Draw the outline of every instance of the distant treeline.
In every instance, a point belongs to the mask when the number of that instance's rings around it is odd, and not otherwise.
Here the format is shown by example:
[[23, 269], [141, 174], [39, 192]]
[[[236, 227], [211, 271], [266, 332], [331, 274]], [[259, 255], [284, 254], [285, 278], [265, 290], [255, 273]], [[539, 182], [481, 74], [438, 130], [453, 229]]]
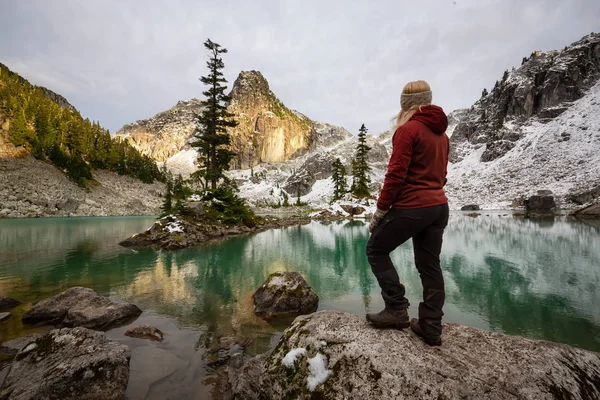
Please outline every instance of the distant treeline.
[[123, 175], [129, 175], [138, 178], [147, 184], [157, 180], [164, 180], [164, 176], [152, 159], [142, 154], [126, 142], [111, 137], [108, 130], [103, 129], [98, 122], [92, 122], [88, 119], [83, 119], [76, 109], [68, 107], [62, 108], [46, 96], [42, 88], [33, 85], [17, 74], [12, 72], [0, 64], [0, 134], [6, 127], [5, 122], [9, 121], [8, 138], [14, 145], [27, 147], [35, 158], [49, 161], [57, 167], [65, 171], [71, 179], [81, 185], [92, 179], [91, 169], [108, 169]]

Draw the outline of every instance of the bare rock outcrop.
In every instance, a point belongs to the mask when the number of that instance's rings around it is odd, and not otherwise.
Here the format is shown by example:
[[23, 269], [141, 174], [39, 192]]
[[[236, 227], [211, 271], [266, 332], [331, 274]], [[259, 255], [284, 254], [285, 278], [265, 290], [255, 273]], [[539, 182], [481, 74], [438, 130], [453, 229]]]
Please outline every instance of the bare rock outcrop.
[[235, 115], [239, 125], [229, 130], [232, 150], [238, 155], [234, 164], [236, 168], [248, 168], [263, 162], [275, 162], [284, 161], [298, 155], [302, 154], [314, 144], [316, 134], [311, 120], [305, 116], [289, 109], [280, 101], [270, 89], [267, 81], [259, 71], [242, 71], [234, 83], [231, 93], [231, 101], [227, 110]]
[[547, 400], [559, 398], [579, 400], [600, 398], [600, 359], [597, 354], [560, 344], [526, 339], [454, 324], [444, 324], [444, 344], [438, 348], [429, 347], [410, 331], [378, 330], [371, 327], [364, 318], [338, 311], [325, 311], [306, 316], [298, 317], [284, 333], [277, 346], [271, 353], [244, 361], [239, 357], [229, 365], [226, 376], [221, 386], [226, 398], [257, 399], [261, 398], [330, 399], [478, 399], [524, 399]]
[[572, 214], [576, 217], [581, 219], [600, 220], [600, 203], [598, 204], [594, 204], [576, 211]]
[[104, 333], [82, 328], [64, 328], [54, 330], [26, 345], [16, 356], [0, 390], [0, 399], [25, 400], [59, 399], [86, 400], [121, 400], [124, 396], [129, 378], [129, 364], [131, 354], [129, 348], [110, 339]]
[[41, 323], [54, 325], [59, 324], [74, 327], [84, 327], [92, 329], [108, 329], [139, 316], [143, 312], [136, 305], [128, 303], [116, 303], [105, 297], [97, 295], [92, 289], [81, 287], [73, 287], [57, 295], [37, 303], [23, 315], [22, 321], [27, 324], [34, 324]]

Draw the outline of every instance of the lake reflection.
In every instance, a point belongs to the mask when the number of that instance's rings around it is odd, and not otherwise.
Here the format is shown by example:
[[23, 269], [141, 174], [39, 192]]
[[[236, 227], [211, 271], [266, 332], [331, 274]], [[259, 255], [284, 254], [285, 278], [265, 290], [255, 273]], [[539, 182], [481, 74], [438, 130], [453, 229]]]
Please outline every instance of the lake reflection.
[[[110, 336], [133, 347], [132, 368], [136, 373], [128, 390], [128, 398], [168, 398], [164, 395], [183, 396], [207, 389], [197, 381], [206, 378], [207, 349], [215, 349], [227, 342], [255, 339], [248, 351], [255, 353], [267, 350], [283, 327], [270, 325], [253, 316], [250, 295], [270, 273], [281, 270], [300, 271], [320, 297], [320, 309], [340, 309], [362, 315], [368, 311], [377, 311], [383, 306], [378, 287], [366, 261], [365, 250], [368, 234], [364, 222], [314, 223], [235, 238], [197, 248], [173, 252], [135, 251], [118, 247], [117, 241], [152, 225], [152, 218], [83, 218], [79, 219], [0, 220], [0, 293], [24, 301], [23, 305], [14, 310], [12, 318], [0, 326], [0, 342], [32, 331], [20, 324], [20, 316], [31, 304], [74, 285], [88, 286], [102, 294], [138, 304], [145, 312], [137, 323], [151, 322], [167, 333], [164, 343], [148, 343], [122, 336], [125, 327], [110, 331]], [[600, 229], [569, 219], [526, 219], [493, 213], [475, 218], [456, 213], [451, 215], [445, 238], [441, 259], [447, 286], [446, 321], [467, 324], [491, 330], [565, 343], [600, 352], [600, 310], [597, 306], [600, 299]], [[412, 305], [409, 313], [415, 317], [422, 288], [412, 258], [412, 245], [408, 242], [392, 254]], [[170, 367], [157, 368], [151, 358], [158, 360], [171, 357]]]

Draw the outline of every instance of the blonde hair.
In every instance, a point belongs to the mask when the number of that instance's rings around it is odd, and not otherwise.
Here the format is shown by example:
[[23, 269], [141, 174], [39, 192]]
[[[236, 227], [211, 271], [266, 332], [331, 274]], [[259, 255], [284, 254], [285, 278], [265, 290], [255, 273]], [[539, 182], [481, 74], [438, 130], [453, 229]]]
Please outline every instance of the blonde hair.
[[395, 130], [410, 120], [417, 111], [421, 111], [421, 106], [431, 103], [431, 89], [429, 84], [423, 80], [418, 80], [407, 83], [402, 90], [402, 95], [409, 95], [407, 96], [401, 96], [401, 105], [406, 104], [411, 104], [403, 98], [413, 97], [418, 100], [419, 100], [419, 96], [409, 96], [411, 95], [420, 94], [420, 93], [424, 94], [428, 92], [428, 96], [420, 97], [423, 99], [429, 97], [428, 99], [419, 101], [419, 104], [413, 104], [406, 108], [401, 106], [401, 110], [395, 118]]

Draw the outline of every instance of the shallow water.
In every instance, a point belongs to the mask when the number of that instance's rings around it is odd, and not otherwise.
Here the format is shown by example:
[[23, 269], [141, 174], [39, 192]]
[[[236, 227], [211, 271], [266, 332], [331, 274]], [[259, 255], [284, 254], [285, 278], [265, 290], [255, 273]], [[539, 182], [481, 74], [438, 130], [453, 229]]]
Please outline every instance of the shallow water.
[[[138, 304], [145, 311], [134, 324], [151, 323], [166, 333], [162, 343], [124, 337], [125, 326], [108, 332], [109, 336], [132, 347], [131, 375], [127, 399], [207, 398], [213, 369], [229, 344], [254, 339], [247, 349], [250, 355], [265, 351], [276, 342], [284, 326], [270, 326], [253, 315], [250, 295], [270, 273], [281, 270], [300, 271], [320, 297], [320, 309], [339, 309], [360, 315], [383, 307], [378, 286], [369, 269], [364, 251], [368, 235], [364, 222], [315, 223], [228, 239], [218, 243], [181, 251], [135, 251], [117, 246], [118, 241], [151, 225], [154, 219], [143, 217], [0, 220], [0, 293], [23, 301], [8, 321], [0, 323], [0, 343], [36, 330], [20, 324], [20, 317], [33, 303], [76, 285], [91, 287], [99, 293]], [[461, 213], [453, 213], [447, 229], [441, 258], [447, 286], [446, 322], [456, 322], [486, 329], [564, 343], [600, 352], [600, 229], [567, 218], [525, 219], [493, 212], [474, 219]], [[412, 245], [408, 243], [395, 250], [393, 257], [412, 304], [410, 314], [415, 317], [421, 290], [418, 275], [412, 263]]]

